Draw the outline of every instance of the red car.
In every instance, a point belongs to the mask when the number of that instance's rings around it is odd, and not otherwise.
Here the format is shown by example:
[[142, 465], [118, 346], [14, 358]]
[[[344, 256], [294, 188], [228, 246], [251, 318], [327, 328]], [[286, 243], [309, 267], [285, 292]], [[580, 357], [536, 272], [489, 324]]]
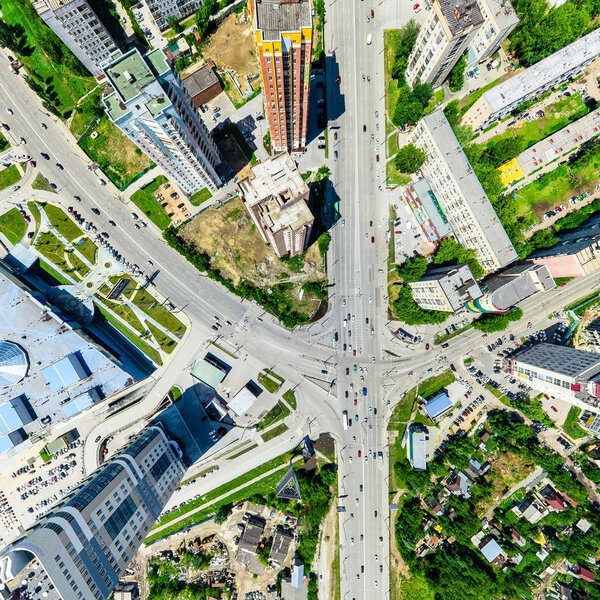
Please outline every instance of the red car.
[[373, 222], [371, 219], [369, 222], [369, 226], [373, 226]]
[[337, 80], [336, 80], [338, 84], [341, 84], [341, 76], [338, 76]]
[[375, 10], [371, 9], [371, 18], [374, 18], [374, 11]]
[[358, 456], [360, 459], [361, 455], [361, 450], [358, 450]]
[[415, 3], [417, 4], [414, 4], [413, 9], [414, 10], [416, 11], [417, 10], [420, 8], [420, 4], [419, 3]]
[[375, 510], [374, 513], [374, 517], [377, 517], [377, 510]]
[[371, 239], [371, 243], [374, 243], [375, 241], [374, 237], [372, 235]]
[[353, 352], [353, 356], [356, 356], [356, 351], [354, 348]]
[[558, 412], [557, 408], [553, 406], [551, 406], [551, 408], [554, 412]]
[[355, 397], [354, 402], [355, 407], [357, 404], [357, 400]]
[[29, 162], [31, 167], [35, 167], [36, 165], [36, 164], [34, 160], [30, 160]]
[[428, 349], [429, 351], [430, 347], [429, 342], [428, 344], [427, 342], [425, 347], [427, 351]]

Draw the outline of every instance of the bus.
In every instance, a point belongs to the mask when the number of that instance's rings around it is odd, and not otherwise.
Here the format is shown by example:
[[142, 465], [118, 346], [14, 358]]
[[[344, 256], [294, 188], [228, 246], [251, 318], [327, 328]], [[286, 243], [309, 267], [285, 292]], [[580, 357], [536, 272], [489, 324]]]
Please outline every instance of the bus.
[[347, 430], [348, 428], [348, 411], [346, 410], [344, 410], [342, 414], [343, 414], [343, 424], [344, 430]]

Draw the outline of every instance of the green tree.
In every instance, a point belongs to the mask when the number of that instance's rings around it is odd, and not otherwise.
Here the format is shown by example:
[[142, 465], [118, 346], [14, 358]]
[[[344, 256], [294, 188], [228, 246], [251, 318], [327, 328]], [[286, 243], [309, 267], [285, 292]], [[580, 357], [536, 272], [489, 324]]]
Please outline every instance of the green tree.
[[521, 308], [516, 308], [506, 313], [500, 314], [484, 314], [473, 321], [473, 327], [478, 330], [487, 333], [499, 332], [504, 330], [509, 326], [511, 321], [517, 321], [521, 319], [523, 314]]
[[427, 157], [425, 152], [411, 143], [409, 143], [401, 148], [395, 158], [395, 165], [401, 172], [409, 174], [416, 173], [421, 168]]
[[175, 34], [179, 34], [183, 31], [183, 27], [176, 16], [174, 15], [170, 15], [168, 16], [167, 17], [167, 22], [169, 26], [173, 31]]
[[453, 238], [445, 238], [440, 243], [433, 257], [434, 264], [468, 264], [473, 276], [477, 279], [481, 278], [485, 273], [484, 269], [482, 268], [477, 259], [475, 250], [468, 250]]
[[396, 317], [409, 325], [429, 324], [439, 324], [445, 321], [448, 317], [450, 313], [423, 309], [415, 302], [412, 296], [412, 291], [409, 286], [405, 285], [399, 289], [398, 296], [392, 303], [392, 307]]
[[464, 84], [465, 78], [465, 72], [467, 65], [467, 60], [468, 52], [465, 52], [453, 68], [448, 77], [448, 82], [449, 88], [451, 92], [455, 93], [461, 90]]
[[219, 507], [214, 517], [214, 522], [217, 524], [221, 524], [225, 522], [232, 513], [233, 504], [229, 503], [228, 504], [224, 504]]
[[327, 232], [322, 232], [318, 238], [317, 242], [319, 250], [322, 256], [326, 256], [325, 255], [328, 249], [331, 241], [331, 235]]
[[427, 259], [423, 257], [415, 257], [417, 258], [407, 259], [402, 265], [398, 265], [396, 268], [398, 275], [403, 278], [404, 283], [409, 283], [419, 281], [426, 273], [428, 265]]
[[423, 108], [425, 108], [428, 106], [429, 102], [433, 95], [433, 88], [430, 84], [424, 83], [417, 81], [413, 87], [410, 96], [412, 100], [420, 103]]
[[394, 110], [393, 121], [397, 126], [403, 127], [406, 125], [414, 125], [423, 115], [423, 105], [412, 97], [410, 88], [406, 84], [401, 87], [399, 96]]

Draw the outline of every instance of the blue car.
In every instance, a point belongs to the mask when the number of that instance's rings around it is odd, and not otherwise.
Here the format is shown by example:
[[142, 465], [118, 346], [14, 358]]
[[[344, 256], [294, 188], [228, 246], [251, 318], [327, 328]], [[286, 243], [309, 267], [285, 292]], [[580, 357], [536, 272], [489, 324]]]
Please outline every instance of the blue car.
[[367, 388], [365, 387], [363, 387], [363, 396], [367, 396]]

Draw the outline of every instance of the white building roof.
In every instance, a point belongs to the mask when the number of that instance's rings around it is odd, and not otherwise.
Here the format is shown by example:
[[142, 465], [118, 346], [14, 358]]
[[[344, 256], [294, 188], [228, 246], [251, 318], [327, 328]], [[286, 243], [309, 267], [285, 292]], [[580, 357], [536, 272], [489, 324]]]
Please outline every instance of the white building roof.
[[256, 397], [250, 390], [248, 387], [244, 386], [231, 400], [228, 404], [230, 410], [234, 412], [238, 417], [246, 413], [249, 408], [254, 404]]
[[600, 30], [596, 30], [591, 33], [579, 39], [562, 49], [496, 86], [484, 94], [485, 100], [493, 114], [514, 103], [519, 101], [538, 89], [571, 71], [590, 59], [597, 57], [600, 53]]
[[504, 551], [496, 541], [495, 539], [490, 539], [481, 549], [481, 551], [484, 556], [490, 563], [494, 561], [498, 556], [504, 555]]

